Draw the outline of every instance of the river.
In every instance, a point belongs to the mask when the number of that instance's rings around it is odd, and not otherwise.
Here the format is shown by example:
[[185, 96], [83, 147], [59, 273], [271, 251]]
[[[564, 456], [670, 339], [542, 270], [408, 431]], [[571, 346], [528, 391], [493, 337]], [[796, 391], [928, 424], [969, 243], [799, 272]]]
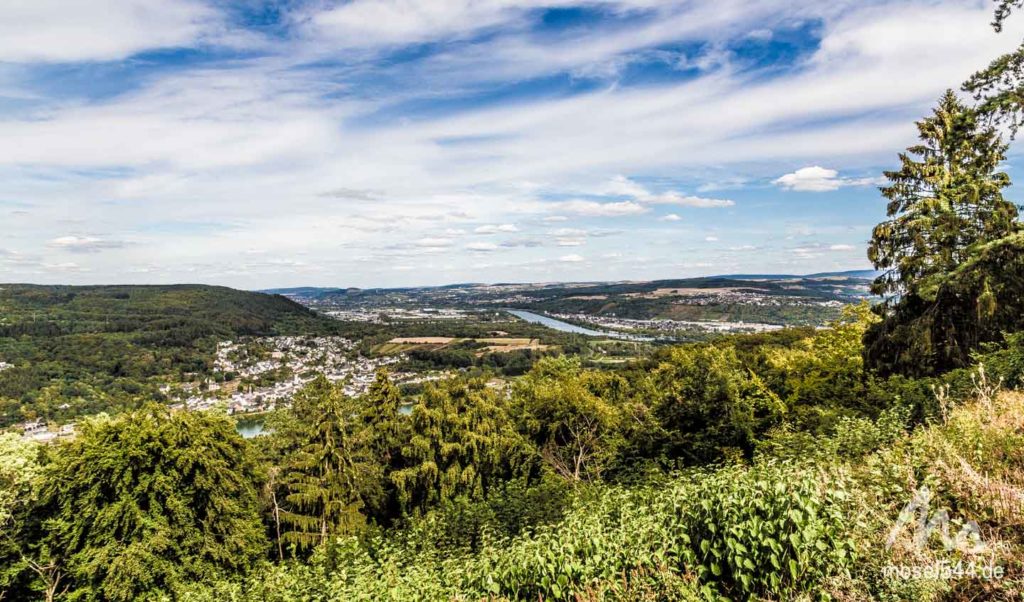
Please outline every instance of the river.
[[588, 336], [614, 338], [635, 341], [649, 341], [653, 340], [652, 338], [633, 334], [611, 331], [601, 331], [579, 326], [562, 321], [543, 315], [523, 310], [505, 310], [519, 318], [532, 323], [536, 323], [559, 331]]
[[[267, 433], [265, 426], [265, 419], [259, 415], [252, 417], [245, 417], [239, 418], [236, 422], [236, 431], [245, 439], [250, 439]], [[410, 403], [403, 403], [398, 410], [399, 414], [408, 416], [411, 415], [414, 405]]]
[[243, 438], [248, 439], [256, 437], [264, 432], [265, 422], [263, 417], [243, 417], [236, 420], [236, 430]]

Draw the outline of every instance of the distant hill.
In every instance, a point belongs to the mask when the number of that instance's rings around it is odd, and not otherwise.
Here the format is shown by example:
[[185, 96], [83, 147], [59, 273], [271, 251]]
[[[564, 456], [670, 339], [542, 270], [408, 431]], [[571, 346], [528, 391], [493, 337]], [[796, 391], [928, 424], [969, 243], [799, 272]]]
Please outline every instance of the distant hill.
[[805, 278], [827, 278], [842, 277], [875, 280], [882, 272], [877, 270], [869, 269], [867, 270], [857, 270], [834, 272], [826, 272], [807, 275]]
[[876, 270], [849, 270], [847, 271], [823, 272], [808, 274], [729, 274], [687, 278], [654, 280], [557, 282], [529, 283], [524, 282], [466, 283], [456, 283], [443, 285], [412, 287], [378, 287], [362, 289], [358, 288], [326, 287], [302, 287], [263, 289], [263, 293], [284, 295], [290, 297], [314, 299], [347, 295], [372, 295], [384, 293], [412, 293], [434, 290], [449, 290], [470, 289], [484, 287], [530, 287], [547, 290], [563, 288], [579, 290], [592, 289], [644, 290], [670, 286], [691, 286], [705, 288], [726, 285], [737, 285], [737, 281], [749, 280], [772, 281], [803, 280], [846, 278], [857, 280], [873, 280], [881, 273]]
[[206, 336], [267, 335], [329, 330], [334, 322], [283, 296], [237, 290], [225, 287], [201, 285], [53, 286], [6, 284], [0, 287], [0, 337], [31, 335], [44, 332], [50, 336], [91, 333], [147, 333], [148, 339], [163, 331], [175, 331], [168, 337], [194, 339]]
[[338, 324], [285, 297], [205, 285], [139, 286], [45, 286], [2, 283], [0, 287], [0, 361], [14, 366], [0, 371], [0, 426], [38, 415], [54, 418], [118, 409], [157, 398], [159, 380], [187, 373], [210, 374], [216, 341], [246, 335], [336, 334]]
[[324, 295], [329, 295], [344, 294], [348, 291], [357, 290], [359, 289], [346, 289], [334, 287], [293, 287], [287, 288], [264, 289], [256, 292], [267, 294], [278, 295], [289, 297], [298, 297], [315, 298]]
[[807, 279], [840, 278], [863, 279], [873, 280], [881, 273], [876, 270], [847, 270], [849, 271], [823, 272], [802, 275], [792, 274], [736, 274], [717, 276], [719, 278], [739, 279], [778, 280], [798, 280]]

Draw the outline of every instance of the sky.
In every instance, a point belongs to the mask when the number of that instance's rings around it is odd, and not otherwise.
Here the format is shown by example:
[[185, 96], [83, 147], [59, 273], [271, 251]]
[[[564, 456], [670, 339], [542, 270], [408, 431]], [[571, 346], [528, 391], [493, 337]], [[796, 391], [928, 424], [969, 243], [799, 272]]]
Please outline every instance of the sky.
[[[292, 0], [0, 0], [0, 282], [68, 283], [212, 283], [250, 289], [293, 286], [386, 287], [453, 283], [634, 280], [736, 273], [797, 273], [868, 268], [865, 250], [873, 225], [884, 218], [885, 202], [878, 192], [882, 171], [896, 167], [898, 151], [915, 142], [914, 120], [927, 114], [941, 93], [1021, 42], [1024, 19], [1012, 19], [1001, 35], [990, 28], [992, 3], [982, 0], [350, 0], [343, 2]], [[1019, 161], [1012, 151], [1006, 166], [1012, 177]]]

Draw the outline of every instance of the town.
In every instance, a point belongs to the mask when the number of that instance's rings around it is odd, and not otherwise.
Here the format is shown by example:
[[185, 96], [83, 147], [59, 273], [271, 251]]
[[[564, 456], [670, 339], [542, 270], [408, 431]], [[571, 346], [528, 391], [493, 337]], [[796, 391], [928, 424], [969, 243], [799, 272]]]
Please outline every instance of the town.
[[713, 321], [688, 321], [659, 318], [653, 319], [631, 319], [581, 313], [551, 314], [552, 317], [571, 323], [580, 323], [596, 326], [604, 329], [663, 333], [667, 335], [683, 332], [748, 333], [768, 332], [783, 329], [784, 325], [745, 322]]
[[[162, 392], [179, 401], [177, 407], [198, 410], [224, 405], [229, 414], [265, 412], [285, 403], [307, 383], [322, 372], [330, 381], [342, 383], [345, 395], [356, 396], [365, 393], [379, 369], [399, 361], [399, 357], [366, 358], [360, 355], [351, 340], [335, 336], [280, 336], [224, 341], [217, 344], [213, 379], [163, 386]], [[407, 374], [395, 374], [396, 378], [407, 380], [416, 376]]]
[[468, 312], [456, 309], [386, 307], [367, 309], [332, 309], [328, 307], [318, 307], [324, 314], [341, 321], [364, 322], [376, 324], [384, 324], [396, 320], [433, 320], [440, 319], [444, 320], [463, 319], [467, 317]]
[[[170, 400], [172, 410], [185, 411], [207, 410], [220, 408], [230, 415], [258, 414], [289, 405], [293, 396], [319, 374], [340, 385], [345, 396], [356, 397], [366, 393], [380, 369], [394, 366], [406, 358], [404, 354], [375, 357], [365, 357], [359, 353], [354, 342], [340, 336], [274, 336], [222, 341], [217, 344], [213, 376], [199, 379], [195, 374], [184, 375], [197, 380], [162, 384], [159, 391]], [[25, 439], [46, 443], [75, 436], [75, 423], [54, 426], [41, 418], [17, 425]], [[392, 371], [389, 376], [397, 385], [414, 385], [450, 377], [446, 371], [420, 372]], [[0, 363], [0, 370], [13, 366], [6, 363]]]

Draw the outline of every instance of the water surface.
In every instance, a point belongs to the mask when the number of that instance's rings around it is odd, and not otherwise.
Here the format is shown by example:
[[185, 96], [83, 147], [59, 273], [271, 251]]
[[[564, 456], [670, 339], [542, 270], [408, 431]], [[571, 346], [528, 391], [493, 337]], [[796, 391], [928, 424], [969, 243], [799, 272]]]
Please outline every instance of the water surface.
[[509, 313], [528, 322], [540, 324], [547, 327], [564, 332], [588, 336], [613, 338], [638, 341], [646, 341], [653, 340], [649, 337], [612, 331], [602, 331], [588, 328], [569, 323], [543, 315], [523, 310], [505, 310]]
[[250, 418], [241, 418], [236, 421], [236, 430], [243, 438], [248, 439], [258, 436], [264, 432], [265, 422], [263, 418], [259, 417], [254, 417]]

